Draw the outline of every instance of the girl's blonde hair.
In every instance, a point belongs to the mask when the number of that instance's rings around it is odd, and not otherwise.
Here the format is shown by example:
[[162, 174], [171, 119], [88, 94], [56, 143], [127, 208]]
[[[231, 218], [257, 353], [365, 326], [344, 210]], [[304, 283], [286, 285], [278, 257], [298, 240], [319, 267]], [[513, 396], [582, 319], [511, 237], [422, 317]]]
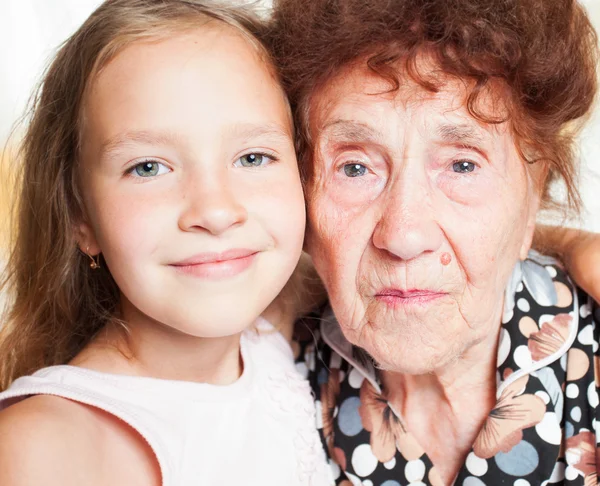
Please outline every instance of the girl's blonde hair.
[[118, 311], [119, 291], [105, 264], [98, 270], [91, 269], [89, 258], [78, 250], [75, 229], [83, 216], [82, 198], [77, 183], [77, 168], [80, 139], [80, 119], [86, 88], [102, 68], [127, 46], [134, 42], [155, 40], [194, 29], [211, 22], [219, 22], [235, 29], [253, 45], [266, 66], [274, 72], [268, 53], [261, 43], [263, 24], [248, 8], [234, 8], [193, 0], [108, 0], [99, 7], [60, 49], [32, 100], [28, 128], [23, 141], [21, 153], [20, 193], [17, 206], [15, 236], [2, 287], [11, 300], [0, 334], [0, 390], [7, 388], [13, 380], [43, 367], [66, 363], [75, 356]]

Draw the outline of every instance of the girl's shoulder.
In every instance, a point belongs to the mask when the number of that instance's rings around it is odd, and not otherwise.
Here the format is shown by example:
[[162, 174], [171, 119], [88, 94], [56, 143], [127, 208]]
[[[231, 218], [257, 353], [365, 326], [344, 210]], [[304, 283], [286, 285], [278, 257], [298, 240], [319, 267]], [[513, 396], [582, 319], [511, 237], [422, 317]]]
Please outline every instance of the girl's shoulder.
[[[160, 484], [160, 476], [142, 439], [126, 425], [107, 413], [90, 406], [52, 395], [35, 395], [0, 411], [0, 484], [10, 484], [14, 486], [43, 484], [47, 486], [57, 486], [107, 484]], [[118, 465], [127, 464], [127, 469]]]
[[92, 427], [91, 412], [77, 403], [56, 396], [40, 395], [28, 398], [13, 405], [0, 412], [0, 484], [10, 484], [15, 486], [40, 484], [55, 485], [68, 485], [76, 483], [78, 471], [83, 472], [82, 466], [86, 465], [93, 454], [93, 443], [89, 436]]

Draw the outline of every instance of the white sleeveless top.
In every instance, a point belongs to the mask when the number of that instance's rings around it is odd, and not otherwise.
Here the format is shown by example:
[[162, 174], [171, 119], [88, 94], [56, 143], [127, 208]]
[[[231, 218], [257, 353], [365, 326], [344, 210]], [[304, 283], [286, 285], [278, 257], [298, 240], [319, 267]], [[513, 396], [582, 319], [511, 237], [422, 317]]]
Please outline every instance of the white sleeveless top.
[[233, 385], [221, 386], [101, 373], [73, 366], [55, 366], [43, 369], [30, 376], [17, 379], [8, 390], [0, 394], [0, 410], [32, 395], [55, 395], [102, 409], [129, 424], [147, 441], [157, 458], [163, 478], [163, 486], [228, 485], [284, 486], [293, 485], [326, 486], [334, 483], [316, 427], [315, 404], [307, 381], [295, 370], [291, 348], [283, 336], [264, 320], [258, 322], [259, 332], [248, 330], [241, 335], [241, 350], [244, 366], [243, 374]]

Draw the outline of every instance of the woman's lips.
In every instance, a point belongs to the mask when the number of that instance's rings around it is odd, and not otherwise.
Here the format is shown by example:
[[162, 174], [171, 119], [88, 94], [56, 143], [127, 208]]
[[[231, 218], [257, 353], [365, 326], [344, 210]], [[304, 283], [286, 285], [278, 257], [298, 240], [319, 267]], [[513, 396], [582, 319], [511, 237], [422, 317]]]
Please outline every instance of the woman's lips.
[[220, 253], [203, 253], [169, 265], [174, 268], [179, 272], [191, 276], [208, 279], [219, 279], [232, 277], [241, 273], [251, 265], [259, 251], [246, 249], [235, 249]]
[[429, 290], [417, 289], [404, 290], [396, 289], [386, 289], [379, 292], [375, 295], [376, 299], [392, 307], [398, 307], [416, 305], [424, 305], [446, 296], [447, 293]]

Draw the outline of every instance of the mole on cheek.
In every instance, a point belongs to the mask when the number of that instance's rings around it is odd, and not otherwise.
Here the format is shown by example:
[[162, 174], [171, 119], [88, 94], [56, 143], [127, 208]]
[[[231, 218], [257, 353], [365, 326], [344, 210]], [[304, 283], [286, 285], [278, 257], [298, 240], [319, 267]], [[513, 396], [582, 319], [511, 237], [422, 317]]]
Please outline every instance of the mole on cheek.
[[443, 266], [446, 266], [450, 264], [452, 260], [452, 258], [450, 254], [446, 252], [442, 254], [440, 259]]

